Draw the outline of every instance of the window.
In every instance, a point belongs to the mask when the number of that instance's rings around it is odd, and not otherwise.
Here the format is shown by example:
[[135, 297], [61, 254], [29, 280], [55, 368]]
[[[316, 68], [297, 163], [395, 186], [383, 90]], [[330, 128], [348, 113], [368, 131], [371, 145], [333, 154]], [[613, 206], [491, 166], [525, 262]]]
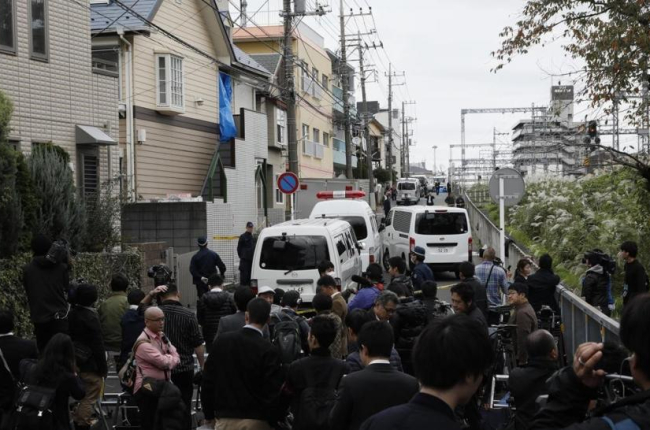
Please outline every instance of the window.
[[301, 87], [302, 91], [307, 91], [308, 85], [307, 86], [308, 72], [308, 66], [303, 62], [300, 67], [301, 71]]
[[118, 77], [119, 73], [118, 65], [119, 61], [119, 47], [113, 47], [111, 48], [101, 48], [92, 50], [92, 62], [93, 72]]
[[31, 56], [32, 58], [46, 61], [48, 60], [48, 45], [47, 40], [48, 36], [47, 25], [47, 11], [46, 0], [30, 0], [30, 15], [29, 19], [30, 25], [30, 42]]
[[20, 141], [14, 140], [9, 140], [8, 142], [9, 144], [14, 150], [19, 151], [20, 151], [21, 145], [20, 146]]
[[327, 133], [323, 133], [323, 138], [322, 142], [325, 147], [329, 147], [329, 145], [330, 135]]
[[184, 108], [184, 93], [183, 70], [183, 59], [177, 56], [168, 54], [156, 54], [156, 60], [157, 82], [157, 106], [182, 111]]
[[327, 75], [323, 74], [321, 78], [322, 82], [322, 86], [325, 91], [329, 90], [329, 79]]
[[314, 82], [318, 82], [319, 78], [319, 72], [314, 66], [313, 70], [312, 75]]
[[405, 233], [409, 233], [412, 215], [413, 214], [409, 212], [399, 211], [395, 211], [393, 218], [393, 226], [395, 230], [401, 232]]
[[319, 263], [325, 260], [331, 260], [327, 240], [325, 236], [302, 236], [293, 235], [282, 237], [265, 237], [262, 247], [260, 259], [260, 268], [267, 270], [281, 270], [285, 271], [292, 270], [312, 270], [317, 269]]
[[320, 130], [315, 128], [313, 130], [313, 141], [317, 143], [320, 143]]
[[99, 168], [98, 157], [96, 153], [89, 153], [80, 151], [79, 156], [80, 165], [79, 168], [79, 180], [81, 192], [83, 196], [89, 203], [93, 204], [99, 191]]
[[286, 116], [285, 111], [277, 109], [277, 143], [281, 144], [285, 144], [285, 138]]
[[411, 190], [411, 191], [416, 189], [416, 186], [414, 182], [399, 182], [398, 185], [398, 190]]
[[0, 51], [11, 53], [16, 53], [16, 39], [15, 24], [16, 17], [15, 0], [0, 0]]
[[277, 185], [279, 177], [279, 175], [275, 175], [275, 182], [274, 180], [275, 186], [275, 200], [277, 204], [284, 204], [284, 193], [282, 193], [279, 189]]
[[348, 222], [354, 230], [357, 240], [361, 240], [366, 239], [368, 235], [367, 226], [364, 218], [360, 216], [326, 216], [325, 219], [336, 219]]
[[415, 233], [425, 235], [449, 235], [464, 234], [468, 232], [467, 219], [464, 213], [439, 213], [427, 212], [422, 214], [417, 214], [415, 225]]
[[305, 124], [303, 124], [302, 127], [303, 140], [309, 140], [309, 126]]

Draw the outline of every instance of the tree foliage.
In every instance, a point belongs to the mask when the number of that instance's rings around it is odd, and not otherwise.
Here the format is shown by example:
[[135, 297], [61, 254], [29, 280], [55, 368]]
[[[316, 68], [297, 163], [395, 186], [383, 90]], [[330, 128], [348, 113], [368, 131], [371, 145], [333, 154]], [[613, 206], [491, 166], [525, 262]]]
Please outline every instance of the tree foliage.
[[[531, 48], [558, 41], [569, 56], [584, 63], [578, 77], [584, 84], [578, 95], [590, 100], [592, 107], [603, 107], [606, 115], [611, 114], [613, 105], [623, 103], [630, 107], [625, 112], [625, 119], [634, 126], [643, 127], [648, 121], [648, 109], [650, 105], [650, 97], [643, 97], [648, 91], [650, 60], [650, 0], [527, 0], [520, 17], [513, 26], [506, 26], [500, 34], [502, 40], [500, 48], [491, 53], [498, 63], [493, 70], [498, 71], [518, 56], [527, 54]], [[646, 181], [646, 187], [650, 191], [650, 165], [645, 159], [602, 145], [593, 145], [611, 153], [616, 163], [635, 169]]]

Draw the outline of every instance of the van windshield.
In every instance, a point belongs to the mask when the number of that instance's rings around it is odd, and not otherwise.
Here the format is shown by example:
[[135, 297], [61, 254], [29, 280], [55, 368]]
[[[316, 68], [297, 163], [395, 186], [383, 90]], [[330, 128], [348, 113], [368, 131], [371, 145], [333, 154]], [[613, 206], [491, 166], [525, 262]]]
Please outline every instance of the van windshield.
[[464, 234], [468, 232], [467, 219], [465, 213], [439, 213], [430, 212], [426, 213], [421, 213], [417, 215], [415, 225], [415, 233], [425, 235], [449, 235]]
[[327, 240], [324, 236], [286, 236], [284, 241], [282, 236], [265, 238], [262, 247], [260, 262], [260, 268], [267, 270], [307, 270], [316, 269], [319, 263], [325, 260], [331, 260], [328, 247]]
[[355, 233], [356, 237], [358, 241], [365, 239], [368, 235], [367, 228], [364, 218], [359, 216], [327, 216], [322, 218], [333, 219], [338, 219], [349, 222], [352, 227]]
[[398, 183], [398, 190], [415, 190], [415, 183], [411, 182], [401, 182], [403, 183]]

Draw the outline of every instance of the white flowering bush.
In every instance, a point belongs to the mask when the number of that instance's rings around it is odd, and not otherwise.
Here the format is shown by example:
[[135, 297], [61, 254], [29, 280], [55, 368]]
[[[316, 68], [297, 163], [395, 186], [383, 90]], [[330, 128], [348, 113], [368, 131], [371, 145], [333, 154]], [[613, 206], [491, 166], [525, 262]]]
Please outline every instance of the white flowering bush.
[[[629, 169], [622, 168], [613, 172], [596, 176], [590, 175], [577, 179], [548, 179], [537, 182], [527, 183], [527, 194], [519, 205], [508, 210], [507, 229], [513, 238], [527, 247], [538, 257], [545, 252], [553, 257], [556, 271], [569, 286], [579, 289], [579, 279], [587, 269], [580, 263], [585, 251], [598, 247], [615, 258], [621, 243], [627, 240], [635, 241], [639, 246], [639, 259], [646, 269], [650, 269], [650, 197], [645, 185], [645, 180]], [[621, 296], [623, 261], [617, 261], [618, 268], [613, 285], [614, 296]], [[487, 208], [492, 217], [499, 212], [495, 204]]]

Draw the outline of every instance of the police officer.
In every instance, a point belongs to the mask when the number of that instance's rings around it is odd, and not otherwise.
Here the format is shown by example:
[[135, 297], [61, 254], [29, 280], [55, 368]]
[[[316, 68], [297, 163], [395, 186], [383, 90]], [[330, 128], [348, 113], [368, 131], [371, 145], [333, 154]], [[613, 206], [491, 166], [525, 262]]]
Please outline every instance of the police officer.
[[255, 242], [252, 234], [254, 226], [254, 224], [250, 221], [246, 223], [246, 230], [239, 238], [237, 249], [237, 253], [240, 260], [239, 266], [240, 274], [240, 285], [247, 286], [250, 284], [253, 254], [254, 254]]
[[197, 239], [197, 243], [199, 247], [199, 251], [192, 257], [190, 265], [190, 271], [192, 275], [194, 283], [197, 289], [197, 295], [199, 299], [205, 292], [209, 291], [208, 283], [208, 278], [213, 274], [217, 273], [217, 267], [219, 270], [221, 277], [225, 279], [226, 266], [225, 265], [217, 253], [207, 248], [207, 239], [204, 235]]
[[414, 290], [420, 291], [423, 283], [427, 281], [435, 281], [433, 273], [427, 264], [424, 263], [425, 255], [425, 249], [417, 245], [411, 253], [410, 258], [413, 265], [411, 277]]

